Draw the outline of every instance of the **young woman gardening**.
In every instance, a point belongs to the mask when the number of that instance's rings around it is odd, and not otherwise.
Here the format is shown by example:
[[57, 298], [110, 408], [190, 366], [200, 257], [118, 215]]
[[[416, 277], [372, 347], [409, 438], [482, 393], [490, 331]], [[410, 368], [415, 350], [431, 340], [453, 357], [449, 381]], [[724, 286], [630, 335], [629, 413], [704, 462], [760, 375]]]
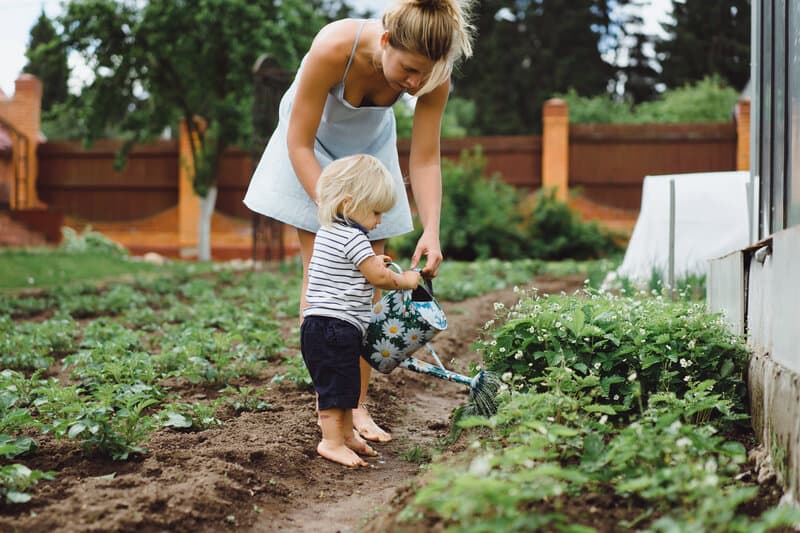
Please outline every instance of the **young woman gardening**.
[[[390, 171], [394, 179], [399, 201], [368, 236], [377, 255], [383, 255], [385, 239], [413, 230], [410, 211], [398, 159], [395, 122], [392, 106], [404, 92], [416, 98], [409, 165], [409, 179], [423, 230], [411, 260], [412, 269], [425, 256], [424, 276], [435, 277], [442, 260], [439, 237], [441, 199], [440, 126], [450, 88], [450, 74], [457, 59], [471, 56], [472, 28], [468, 21], [469, 0], [396, 0], [385, 12], [381, 20], [344, 19], [328, 24], [317, 35], [301, 64], [294, 81], [281, 100], [278, 124], [254, 173], [244, 201], [250, 209], [297, 228], [303, 265], [301, 311], [306, 307], [305, 294], [308, 282], [308, 268], [318, 224], [315, 187], [322, 169], [334, 160], [358, 153], [366, 153], [378, 158]], [[375, 424], [364, 405], [370, 374], [370, 364], [361, 361], [361, 396], [352, 416], [355, 429], [367, 440], [386, 442], [392, 437]]]

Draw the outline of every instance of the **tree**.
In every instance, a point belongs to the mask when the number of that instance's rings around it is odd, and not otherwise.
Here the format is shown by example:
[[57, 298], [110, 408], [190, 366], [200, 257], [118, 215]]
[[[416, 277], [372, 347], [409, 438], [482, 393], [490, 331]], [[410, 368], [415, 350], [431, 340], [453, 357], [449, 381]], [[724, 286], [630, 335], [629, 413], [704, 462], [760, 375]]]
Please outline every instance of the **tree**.
[[608, 2], [596, 0], [485, 0], [476, 4], [475, 21], [478, 33], [473, 57], [457, 69], [454, 79], [455, 94], [474, 101], [476, 105], [475, 125], [471, 132], [484, 135], [499, 134], [528, 134], [540, 130], [542, 103], [555, 93], [575, 89], [579, 94], [592, 95], [605, 92], [614, 70], [601, 57], [600, 42], [611, 22]]
[[58, 43], [56, 28], [43, 10], [30, 32], [30, 38], [26, 55], [28, 62], [23, 69], [24, 72], [37, 76], [43, 83], [42, 111], [47, 113], [55, 104], [66, 101], [68, 94], [68, 81], [70, 73], [67, 58], [67, 51]]
[[655, 57], [655, 36], [645, 33], [642, 11], [651, 4], [650, 0], [633, 0], [619, 7], [619, 20], [615, 28], [617, 35], [614, 58], [613, 62], [617, 70], [616, 76], [617, 82], [616, 93], [624, 99], [631, 103], [636, 104], [656, 98], [658, 94], [656, 87], [659, 80], [660, 68]]
[[722, 2], [713, 2], [706, 0], [673, 0], [673, 22], [662, 25], [670, 36], [656, 44], [656, 50], [663, 69], [661, 80], [670, 88], [675, 88], [716, 74], [736, 90], [743, 90], [750, 76], [750, 19], [751, 0], [733, 0]]
[[96, 141], [111, 124], [125, 137], [126, 143], [122, 155], [134, 144], [159, 137], [166, 128], [174, 128], [184, 120], [190, 133], [192, 158], [195, 170], [194, 191], [202, 198], [198, 259], [210, 260], [210, 220], [216, 197], [216, 175], [221, 154], [231, 145], [250, 143], [252, 134], [252, 68], [258, 56], [265, 52], [275, 57], [284, 69], [295, 70], [315, 34], [325, 21], [318, 11], [322, 2], [300, 0], [78, 0], [69, 3], [60, 21], [64, 31], [59, 42], [67, 49], [79, 52], [92, 69], [95, 78], [85, 85], [73, 105], [78, 106], [82, 136], [88, 142]]

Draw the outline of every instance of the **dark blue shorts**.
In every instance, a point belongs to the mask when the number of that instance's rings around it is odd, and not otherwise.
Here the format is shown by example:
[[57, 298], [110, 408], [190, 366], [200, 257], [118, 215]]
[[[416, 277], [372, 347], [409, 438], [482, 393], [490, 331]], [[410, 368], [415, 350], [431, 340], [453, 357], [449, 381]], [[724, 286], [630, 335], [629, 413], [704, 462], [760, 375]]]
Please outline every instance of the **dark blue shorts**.
[[335, 408], [348, 409], [357, 408], [360, 389], [360, 376], [359, 361], [362, 342], [362, 332], [354, 325], [336, 318], [316, 316], [309, 316], [304, 319], [300, 331], [300, 343], [302, 355], [311, 377], [315, 389], [318, 395], [318, 409], [323, 410]]

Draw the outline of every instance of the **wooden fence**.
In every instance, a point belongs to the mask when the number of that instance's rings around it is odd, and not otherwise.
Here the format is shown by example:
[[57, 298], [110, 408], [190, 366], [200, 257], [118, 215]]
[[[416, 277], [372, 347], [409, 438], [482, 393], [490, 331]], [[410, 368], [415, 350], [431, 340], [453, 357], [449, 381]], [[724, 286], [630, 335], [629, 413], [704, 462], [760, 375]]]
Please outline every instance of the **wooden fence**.
[[[736, 125], [732, 122], [722, 124], [665, 125], [573, 125], [569, 127], [569, 188], [581, 187], [587, 197], [600, 203], [635, 210], [639, 207], [643, 179], [645, 175], [736, 170]], [[158, 141], [137, 147], [130, 153], [127, 166], [121, 171], [114, 170], [113, 161], [121, 143], [117, 141], [99, 141], [91, 148], [85, 150], [79, 142], [48, 142], [39, 146], [38, 192], [44, 202], [62, 209], [66, 215], [90, 221], [117, 221], [138, 219], [156, 214], [178, 204], [178, 145], [176, 141]], [[487, 172], [499, 172], [503, 179], [514, 186], [532, 191], [542, 185], [542, 138], [538, 136], [513, 136], [509, 137], [479, 137], [442, 140], [442, 154], [444, 158], [457, 159], [461, 151], [480, 144], [487, 162]], [[253, 168], [250, 151], [232, 148], [224, 154], [219, 175], [218, 211], [249, 220], [251, 214], [241, 202]], [[408, 174], [409, 141], [401, 140], [398, 144], [403, 174]]]

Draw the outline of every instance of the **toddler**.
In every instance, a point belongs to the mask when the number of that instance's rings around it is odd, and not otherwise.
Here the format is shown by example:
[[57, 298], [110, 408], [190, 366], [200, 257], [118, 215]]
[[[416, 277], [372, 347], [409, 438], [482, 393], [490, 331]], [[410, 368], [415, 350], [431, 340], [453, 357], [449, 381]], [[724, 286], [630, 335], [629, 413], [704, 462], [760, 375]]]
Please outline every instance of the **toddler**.
[[382, 214], [391, 209], [397, 200], [393, 178], [384, 165], [372, 155], [359, 154], [338, 159], [325, 167], [318, 180], [316, 190], [320, 228], [316, 235], [308, 270], [308, 283], [305, 293], [307, 305], [303, 310], [303, 322], [300, 329], [302, 355], [311, 376], [318, 399], [319, 422], [323, 436], [316, 449], [323, 458], [351, 467], [368, 465], [359, 455], [376, 456], [376, 452], [353, 430], [352, 410], [357, 408], [360, 391], [360, 376], [359, 361], [363, 336], [372, 313], [374, 288], [395, 289], [414, 289], [419, 284], [420, 274], [412, 270], [399, 274], [384, 266], [389, 257], [376, 254], [366, 235], [380, 223]]

